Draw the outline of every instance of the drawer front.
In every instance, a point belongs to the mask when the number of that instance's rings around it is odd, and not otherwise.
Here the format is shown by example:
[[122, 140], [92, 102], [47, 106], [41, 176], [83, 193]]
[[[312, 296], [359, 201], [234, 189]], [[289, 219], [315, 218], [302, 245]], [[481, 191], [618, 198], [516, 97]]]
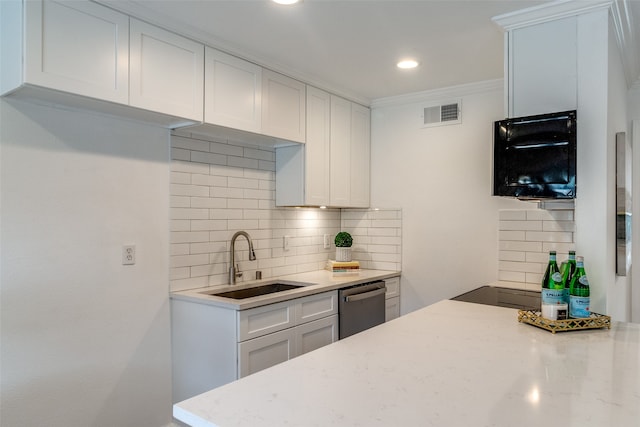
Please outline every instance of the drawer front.
[[387, 289], [386, 291], [385, 298], [387, 299], [399, 296], [400, 294], [400, 278], [398, 277], [393, 277], [395, 278], [385, 279], [384, 281]]
[[295, 333], [296, 356], [301, 355], [332, 343], [338, 340], [338, 315], [336, 314], [315, 321], [309, 322], [294, 328]]
[[329, 316], [338, 313], [338, 302], [337, 291], [332, 291], [300, 298], [296, 302], [296, 324], [300, 325], [301, 324]]
[[238, 312], [238, 341], [240, 342], [295, 326], [295, 315], [294, 304], [290, 301], [280, 303], [272, 304]]
[[400, 297], [395, 297], [385, 300], [385, 322], [392, 320], [400, 316]]
[[294, 328], [292, 328], [243, 342], [238, 344], [238, 352], [239, 356], [238, 367], [238, 372], [239, 378], [241, 378], [267, 368], [295, 357], [295, 339]]

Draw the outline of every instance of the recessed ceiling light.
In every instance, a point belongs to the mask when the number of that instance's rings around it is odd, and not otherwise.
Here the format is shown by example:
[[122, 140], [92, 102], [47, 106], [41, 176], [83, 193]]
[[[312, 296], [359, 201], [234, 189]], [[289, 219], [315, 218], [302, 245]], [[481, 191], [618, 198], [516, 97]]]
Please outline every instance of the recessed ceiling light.
[[418, 66], [418, 62], [416, 60], [408, 59], [407, 60], [403, 60], [397, 63], [397, 67], [403, 69], [410, 69], [415, 68]]
[[275, 3], [283, 5], [289, 5], [294, 4], [299, 2], [301, 0], [273, 0]]

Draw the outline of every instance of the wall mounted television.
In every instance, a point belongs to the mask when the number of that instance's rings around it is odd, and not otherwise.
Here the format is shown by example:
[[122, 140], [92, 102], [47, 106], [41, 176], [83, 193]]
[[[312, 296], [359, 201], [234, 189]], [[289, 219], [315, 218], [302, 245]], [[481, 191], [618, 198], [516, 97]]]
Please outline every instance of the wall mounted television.
[[515, 197], [521, 199], [572, 199], [576, 197], [576, 110], [506, 119], [494, 122], [494, 162], [493, 195], [500, 196]]

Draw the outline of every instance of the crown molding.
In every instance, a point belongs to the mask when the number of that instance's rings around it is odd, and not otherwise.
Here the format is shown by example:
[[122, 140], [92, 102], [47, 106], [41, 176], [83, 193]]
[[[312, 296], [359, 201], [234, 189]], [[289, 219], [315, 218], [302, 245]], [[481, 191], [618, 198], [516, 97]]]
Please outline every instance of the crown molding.
[[588, 13], [597, 10], [610, 8], [614, 0], [560, 0], [524, 9], [493, 17], [492, 21], [505, 31], [509, 31], [520, 28], [560, 19], [571, 16]]
[[599, 10], [609, 10], [617, 43], [619, 49], [627, 86], [629, 88], [640, 85], [640, 47], [635, 36], [636, 32], [635, 25], [630, 6], [630, 0], [561, 0], [518, 11], [494, 17], [492, 20], [505, 31], [510, 31], [516, 29], [577, 15], [584, 14]]
[[374, 99], [371, 103], [371, 108], [377, 108], [390, 107], [415, 103], [419, 103], [437, 101], [463, 97], [475, 94], [488, 93], [500, 91], [504, 91], [504, 83], [503, 79], [490, 80], [436, 89], [389, 97]]
[[624, 72], [628, 88], [640, 87], [640, 47], [635, 36], [638, 33], [634, 27], [634, 21], [629, 4], [629, 0], [616, 0], [612, 5], [610, 11], [617, 44], [619, 49]]

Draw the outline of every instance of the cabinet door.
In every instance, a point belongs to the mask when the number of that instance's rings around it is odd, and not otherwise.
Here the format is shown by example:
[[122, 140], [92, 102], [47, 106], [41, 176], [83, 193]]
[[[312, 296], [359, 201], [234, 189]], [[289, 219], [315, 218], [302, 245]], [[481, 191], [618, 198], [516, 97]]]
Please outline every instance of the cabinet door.
[[330, 162], [331, 98], [329, 94], [318, 89], [307, 86], [306, 107], [306, 142], [304, 147], [305, 153], [305, 204], [318, 206], [329, 205], [330, 179]]
[[514, 117], [560, 111], [577, 109], [577, 18], [574, 16], [512, 30], [509, 34], [509, 117]]
[[128, 104], [128, 83], [129, 17], [92, 2], [41, 0], [43, 1], [26, 1], [25, 34], [25, 82], [31, 84], [85, 96], [124, 104]]
[[199, 121], [203, 121], [204, 61], [204, 45], [198, 43], [159, 28], [131, 18], [130, 33], [130, 105], [144, 109]]
[[279, 303], [266, 305], [247, 310], [238, 311], [238, 341], [243, 341], [295, 326], [295, 310], [296, 303], [292, 301], [287, 301]]
[[306, 136], [306, 85], [303, 83], [272, 71], [263, 69], [262, 73], [263, 77], [262, 131], [263, 134], [288, 140], [304, 143]]
[[262, 67], [213, 49], [206, 46], [205, 53], [205, 122], [228, 127], [257, 133], [261, 133], [262, 101]]
[[400, 316], [400, 297], [394, 297], [385, 300], [385, 322], [392, 320]]
[[237, 344], [239, 357], [238, 368], [239, 377], [241, 378], [267, 368], [295, 357], [295, 339], [294, 328], [288, 329]]
[[338, 340], [338, 314], [303, 324], [295, 328], [296, 356], [301, 355], [332, 343]]
[[337, 290], [328, 292], [312, 295], [298, 299], [296, 306], [296, 324], [298, 325], [332, 315], [338, 313], [338, 303]]
[[395, 277], [384, 280], [386, 288], [385, 298], [387, 299], [399, 296], [400, 294], [400, 277]]
[[351, 182], [350, 176], [351, 162], [351, 103], [347, 100], [335, 96], [331, 96], [331, 109], [330, 174], [330, 205], [337, 207], [348, 207], [350, 202]]
[[356, 104], [352, 104], [351, 109], [351, 133], [350, 156], [351, 163], [350, 172], [350, 207], [364, 208], [369, 207], [370, 195], [370, 110], [363, 106]]

